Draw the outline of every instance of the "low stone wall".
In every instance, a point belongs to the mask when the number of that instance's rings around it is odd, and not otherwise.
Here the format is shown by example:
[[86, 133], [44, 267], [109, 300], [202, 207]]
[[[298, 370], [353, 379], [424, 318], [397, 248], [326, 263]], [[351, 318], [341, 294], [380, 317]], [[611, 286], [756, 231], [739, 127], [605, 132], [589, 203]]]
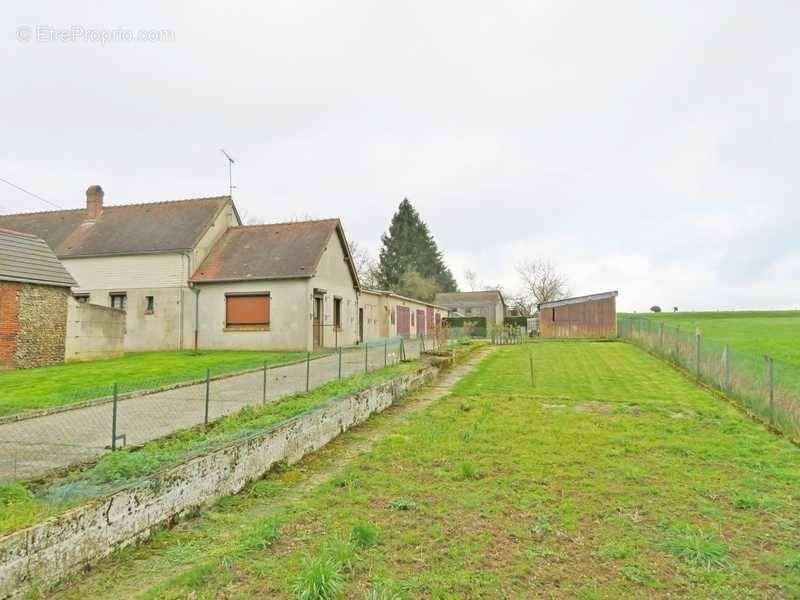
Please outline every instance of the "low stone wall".
[[261, 477], [278, 461], [293, 463], [322, 447], [348, 429], [366, 420], [374, 413], [382, 411], [403, 395], [431, 380], [439, 371], [434, 367], [426, 367], [412, 374], [400, 376], [351, 396], [334, 400], [248, 439], [239, 441], [156, 475], [143, 483], [0, 539], [0, 598], [18, 597], [34, 586], [47, 588], [69, 573], [93, 563], [115, 550], [148, 536], [152, 530], [220, 497], [238, 492], [250, 482]]
[[126, 312], [117, 309], [89, 303], [81, 303], [70, 298], [67, 314], [66, 360], [91, 360], [117, 357], [123, 355], [126, 330]]

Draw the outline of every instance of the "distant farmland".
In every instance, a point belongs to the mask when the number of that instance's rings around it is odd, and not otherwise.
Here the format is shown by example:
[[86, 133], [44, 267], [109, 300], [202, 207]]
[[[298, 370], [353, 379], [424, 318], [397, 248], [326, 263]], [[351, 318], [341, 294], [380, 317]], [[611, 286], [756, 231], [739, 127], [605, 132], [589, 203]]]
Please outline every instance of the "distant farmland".
[[800, 367], [800, 311], [739, 311], [735, 312], [688, 312], [629, 315], [662, 321], [671, 326], [678, 326], [691, 332], [698, 326], [704, 337], [729, 345], [738, 352], [761, 356], [767, 353], [774, 358]]

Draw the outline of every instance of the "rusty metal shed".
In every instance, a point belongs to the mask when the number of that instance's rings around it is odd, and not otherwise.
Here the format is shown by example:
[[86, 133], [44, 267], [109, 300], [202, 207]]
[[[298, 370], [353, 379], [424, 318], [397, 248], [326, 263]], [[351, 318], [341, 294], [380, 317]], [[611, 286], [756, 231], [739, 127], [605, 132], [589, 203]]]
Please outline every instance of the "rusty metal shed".
[[539, 332], [541, 337], [556, 338], [615, 338], [617, 334], [616, 299], [618, 291], [600, 293], [558, 300], [539, 304]]

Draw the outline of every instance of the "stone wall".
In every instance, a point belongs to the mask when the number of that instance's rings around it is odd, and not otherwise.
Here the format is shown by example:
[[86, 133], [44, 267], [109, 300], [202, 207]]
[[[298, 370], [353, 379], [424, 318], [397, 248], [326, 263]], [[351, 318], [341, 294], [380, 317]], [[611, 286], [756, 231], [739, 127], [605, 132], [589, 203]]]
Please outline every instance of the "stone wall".
[[261, 477], [276, 463], [284, 460], [293, 463], [322, 447], [348, 429], [368, 419], [372, 414], [383, 410], [409, 391], [431, 380], [438, 373], [435, 367], [426, 367], [412, 374], [401, 376], [349, 397], [334, 399], [322, 406], [245, 440], [239, 441], [156, 475], [140, 485], [119, 492], [0, 539], [0, 598], [21, 596], [34, 587], [48, 588], [69, 573], [86, 567], [116, 550], [148, 536], [153, 530], [201, 506], [209, 504], [220, 496], [236, 493], [250, 482]]
[[5, 366], [15, 368], [25, 368], [43, 366], [64, 361], [67, 312], [67, 303], [70, 293], [68, 288], [12, 282], [1, 282], [0, 287], [0, 362]]
[[81, 303], [70, 298], [68, 305], [66, 348], [65, 354], [66, 360], [92, 360], [117, 357], [122, 355], [124, 351], [126, 328], [126, 315], [125, 311], [89, 303]]

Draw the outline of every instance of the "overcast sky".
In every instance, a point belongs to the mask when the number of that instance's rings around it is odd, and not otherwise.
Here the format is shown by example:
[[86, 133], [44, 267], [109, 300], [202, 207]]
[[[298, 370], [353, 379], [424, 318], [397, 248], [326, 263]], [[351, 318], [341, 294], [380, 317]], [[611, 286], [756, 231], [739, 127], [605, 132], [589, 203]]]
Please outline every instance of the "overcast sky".
[[[582, 2], [216, 2], [173, 3], [28, 2], [3, 5], [0, 176], [70, 209], [84, 205], [87, 185], [102, 184], [109, 205], [227, 194], [227, 166], [220, 147], [236, 158], [234, 199], [240, 211], [269, 222], [305, 217], [341, 217], [349, 237], [375, 250], [398, 203], [407, 196], [426, 220], [456, 277], [464, 284], [464, 271], [471, 266], [483, 282], [518, 288], [513, 264], [525, 257], [548, 257], [564, 270], [576, 295], [619, 288], [621, 308], [645, 310], [654, 303], [688, 309], [800, 307], [800, 1]], [[48, 210], [48, 205], [0, 183], [0, 213]], [[97, 40], [142, 31], [162, 41]]]

